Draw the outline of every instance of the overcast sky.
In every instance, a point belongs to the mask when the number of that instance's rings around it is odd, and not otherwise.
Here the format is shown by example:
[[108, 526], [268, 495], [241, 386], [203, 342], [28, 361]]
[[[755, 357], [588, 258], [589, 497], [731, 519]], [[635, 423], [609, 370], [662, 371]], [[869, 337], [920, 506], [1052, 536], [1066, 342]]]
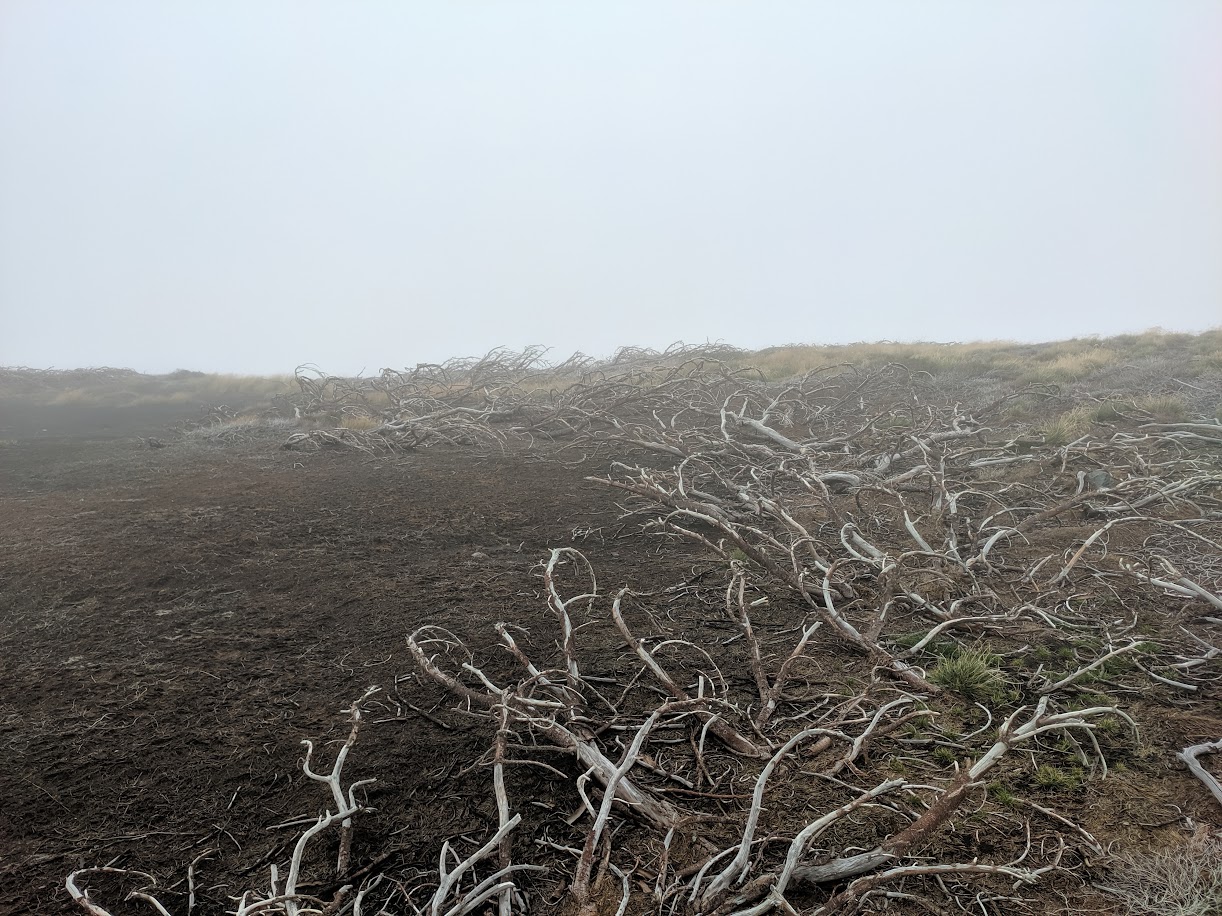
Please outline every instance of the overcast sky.
[[533, 342], [605, 356], [620, 345], [721, 340], [742, 346], [883, 339], [1050, 339], [1161, 326], [1192, 331], [1222, 324], [1222, 1], [934, 2], [409, 2], [0, 0], [0, 364], [281, 372], [308, 360], [334, 372], [370, 371]]

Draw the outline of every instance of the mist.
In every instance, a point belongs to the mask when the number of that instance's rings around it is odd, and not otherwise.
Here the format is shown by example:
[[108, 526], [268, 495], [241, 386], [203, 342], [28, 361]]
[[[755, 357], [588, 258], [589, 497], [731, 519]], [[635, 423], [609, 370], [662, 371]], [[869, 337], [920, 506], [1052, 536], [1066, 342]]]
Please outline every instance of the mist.
[[921, 3], [316, 4], [312, 3], [9, 2], [0, 7], [0, 364], [274, 373], [308, 362], [350, 374], [535, 343], [604, 356], [620, 346], [721, 340], [741, 347], [864, 340], [1044, 340], [1146, 329], [1201, 330], [1222, 322], [1222, 5], [1213, 2]]

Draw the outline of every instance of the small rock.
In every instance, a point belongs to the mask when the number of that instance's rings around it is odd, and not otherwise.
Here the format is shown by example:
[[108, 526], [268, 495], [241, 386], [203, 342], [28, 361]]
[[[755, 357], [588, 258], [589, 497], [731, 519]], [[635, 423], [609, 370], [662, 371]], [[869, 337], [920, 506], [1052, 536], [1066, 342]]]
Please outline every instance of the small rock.
[[1108, 489], [1116, 485], [1117, 482], [1106, 470], [1100, 469], [1096, 469], [1086, 473], [1086, 481], [1091, 490], [1101, 490]]

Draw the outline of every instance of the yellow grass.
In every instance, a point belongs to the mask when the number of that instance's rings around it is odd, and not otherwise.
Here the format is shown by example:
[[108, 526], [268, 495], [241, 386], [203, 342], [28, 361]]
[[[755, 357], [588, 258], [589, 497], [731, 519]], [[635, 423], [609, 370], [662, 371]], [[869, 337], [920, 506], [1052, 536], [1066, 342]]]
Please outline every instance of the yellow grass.
[[348, 413], [343, 415], [340, 419], [339, 426], [354, 431], [365, 431], [381, 425], [382, 421], [381, 419], [359, 414]]
[[816, 369], [848, 363], [865, 368], [875, 368], [896, 362], [911, 370], [962, 377], [990, 375], [1009, 381], [1055, 383], [1076, 381], [1135, 360], [1169, 356], [1182, 363], [1182, 375], [1189, 376], [1222, 368], [1222, 328], [1194, 335], [1166, 332], [1156, 329], [1141, 333], [1105, 338], [1081, 338], [1038, 344], [1023, 344], [998, 340], [961, 343], [915, 342], [884, 342], [831, 345], [812, 344], [779, 346], [742, 354], [735, 363], [759, 367], [771, 380], [799, 376]]
[[1063, 446], [1078, 439], [1090, 431], [1093, 411], [1091, 408], [1075, 408], [1043, 422], [1036, 426], [1035, 432], [1043, 437], [1046, 444], [1053, 446]]
[[1161, 422], [1178, 422], [1184, 420], [1187, 416], [1187, 406], [1182, 398], [1172, 395], [1151, 395], [1139, 399], [1133, 404], [1138, 410]]
[[[1107, 338], [1080, 338], [1037, 344], [993, 340], [958, 343], [916, 342], [867, 342], [838, 345], [800, 344], [771, 347], [756, 351], [738, 351], [725, 359], [733, 367], [755, 367], [772, 381], [801, 376], [813, 371], [848, 364], [867, 370], [897, 363], [911, 370], [950, 380], [991, 379], [1010, 385], [1108, 382], [1110, 373], [1122, 372], [1136, 364], [1166, 363], [1169, 375], [1181, 379], [1222, 372], [1222, 331], [1221, 327], [1197, 335], [1156, 330]], [[273, 397], [298, 390], [292, 375], [260, 376], [200, 373], [181, 371], [164, 375], [143, 375], [126, 370], [76, 370], [49, 372], [0, 368], [0, 396], [23, 395], [45, 403], [113, 406], [226, 404], [238, 407], [268, 403]], [[520, 382], [524, 387], [542, 392], [570, 383], [576, 376], [557, 378], [542, 370]], [[1174, 419], [1179, 417], [1173, 404], [1159, 403], [1142, 408], [1145, 414]], [[344, 424], [355, 429], [362, 419], [344, 417]]]
[[[198, 374], [176, 373], [169, 375], [133, 375], [115, 379], [80, 380], [73, 378], [68, 386], [58, 384], [62, 379], [52, 375], [45, 376], [39, 384], [19, 393], [45, 403], [61, 405], [132, 407], [164, 405], [180, 405], [184, 406], [263, 403], [280, 394], [287, 394], [297, 389], [294, 378], [288, 375], [260, 376], [229, 374]], [[0, 385], [0, 394], [13, 394], [19, 392], [5, 391]]]

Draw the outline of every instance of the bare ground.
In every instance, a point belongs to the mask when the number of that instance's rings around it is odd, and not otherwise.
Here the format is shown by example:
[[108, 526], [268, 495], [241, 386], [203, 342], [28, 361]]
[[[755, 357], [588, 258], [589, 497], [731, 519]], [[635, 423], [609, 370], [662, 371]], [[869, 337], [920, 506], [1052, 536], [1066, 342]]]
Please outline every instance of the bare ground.
[[[484, 839], [496, 816], [484, 766], [490, 735], [438, 692], [419, 685], [403, 636], [424, 623], [440, 624], [480, 654], [485, 671], [509, 670], [490, 626], [501, 619], [525, 624], [539, 647], [555, 638], [536, 566], [552, 546], [582, 545], [608, 588], [658, 589], [709, 575], [710, 559], [689, 547], [621, 530], [614, 492], [583, 480], [599, 468], [524, 457], [481, 458], [443, 448], [386, 458], [326, 450], [306, 455], [279, 449], [275, 438], [225, 447], [175, 440], [159, 450], [137, 438], [163, 427], [165, 416], [113, 415], [88, 435], [59, 435], [33, 412], [12, 425], [0, 458], [0, 913], [75, 913], [62, 882], [75, 867], [110, 863], [151, 873], [163, 888], [162, 901], [185, 912], [187, 865], [206, 850], [216, 850], [199, 868], [196, 914], [221, 913], [244, 881], [279, 860], [325, 799], [301, 774], [302, 738], [334, 740], [347, 733], [340, 709], [373, 683], [385, 688], [352, 757], [351, 777], [377, 776], [356, 835], [353, 864], [428, 871], [444, 838]], [[1186, 822], [1217, 823], [1218, 807], [1167, 753], [1148, 754], [1118, 737], [1110, 751], [1127, 766], [1103, 788], [1091, 784], [1055, 797], [1016, 774], [1017, 792], [1075, 818], [1106, 842], [1150, 843]], [[1146, 747], [1175, 748], [1218, 737], [1217, 689], [1188, 703], [1166, 692], [1145, 696], [1114, 683], [1147, 734]], [[511, 794], [566, 813], [578, 802], [570, 784], [536, 767], [512, 768]], [[1001, 821], [967, 819], [952, 832], [958, 855], [983, 854], [1013, 842]], [[1052, 882], [1046, 912], [1085, 907], [1109, 913], [1112, 904], [1081, 886]], [[623, 644], [593, 633], [585, 648], [609, 677], [621, 666]], [[697, 626], [698, 604], [676, 604], [670, 621], [680, 631]], [[1172, 603], [1147, 609], [1152, 620], [1173, 628], [1182, 610]], [[106, 895], [112, 913], [147, 912], [114, 894]], [[809, 797], [776, 824], [799, 822], [817, 798]], [[546, 762], [575, 777], [574, 764], [558, 755]], [[533, 890], [543, 902], [562, 892], [543, 883]], [[579, 845], [582, 832], [555, 841]], [[835, 657], [819, 663], [834, 677]], [[741, 805], [741, 793], [719, 803]]]
[[[476, 646], [492, 643], [491, 620], [544, 620], [536, 563], [551, 546], [573, 543], [573, 528], [615, 527], [617, 512], [608, 493], [583, 482], [583, 472], [523, 459], [482, 460], [440, 450], [372, 462], [347, 453], [300, 456], [268, 443], [239, 449], [177, 444], [157, 451], [134, 439], [95, 441], [39, 436], [0, 448], [0, 749], [0, 912], [74, 912], [62, 880], [73, 867], [116, 862], [174, 880], [203, 848], [220, 850], [207, 872], [249, 874], [297, 834], [269, 826], [315, 811], [319, 790], [300, 775], [301, 738], [336, 737], [344, 727], [337, 710], [373, 683], [390, 689], [413, 672], [403, 635], [425, 622], [442, 625]], [[487, 736], [443, 709], [434, 719], [390, 702], [363, 733], [352, 773], [380, 778], [369, 799], [379, 812], [357, 838], [356, 860], [391, 854], [421, 865], [434, 858], [443, 836], [482, 832], [491, 814], [486, 772], [469, 767], [487, 748]], [[635, 581], [643, 563], [649, 578], [683, 575], [675, 561], [644, 556], [649, 543], [612, 543], [597, 552], [602, 573], [614, 581]], [[209, 887], [199, 912], [221, 912], [226, 888]]]

